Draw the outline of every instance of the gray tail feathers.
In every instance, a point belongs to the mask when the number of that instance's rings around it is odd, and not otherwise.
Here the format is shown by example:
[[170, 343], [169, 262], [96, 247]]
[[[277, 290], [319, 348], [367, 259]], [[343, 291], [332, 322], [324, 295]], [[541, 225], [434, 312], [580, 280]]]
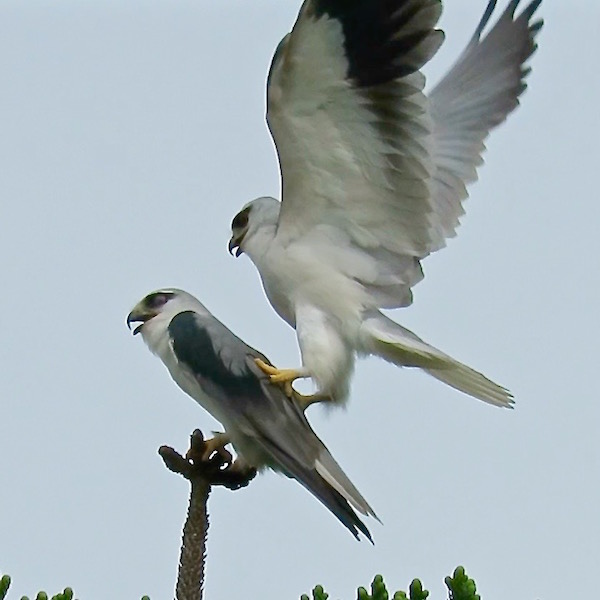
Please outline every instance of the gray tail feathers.
[[375, 543], [368, 529], [358, 516], [353, 508], [366, 516], [371, 515], [378, 519], [369, 505], [323, 445], [319, 454], [312, 467], [303, 464], [289, 455], [268, 438], [261, 441], [283, 469], [284, 473], [295, 479], [312, 494], [335, 515], [338, 520], [350, 531], [355, 538], [359, 540], [359, 532], [363, 533], [371, 543]]
[[373, 545], [374, 543], [369, 530], [353, 509], [346, 497], [339, 492], [336, 488], [332, 486], [316, 471], [311, 472], [311, 476], [306, 478], [306, 482], [298, 478], [298, 481], [303, 485], [324, 504], [353, 535], [357, 539], [359, 539], [359, 530]]
[[350, 480], [326, 448], [324, 447], [315, 463], [315, 468], [318, 474], [334, 489], [357, 511], [365, 516], [371, 516], [381, 522], [369, 504]]
[[361, 330], [362, 350], [369, 354], [374, 354], [399, 366], [414, 367], [420, 368], [433, 377], [460, 391], [473, 397], [499, 407], [511, 408], [514, 403], [512, 394], [505, 388], [495, 383], [480, 373], [454, 359], [423, 341], [415, 334], [378, 312], [374, 312], [365, 317]]

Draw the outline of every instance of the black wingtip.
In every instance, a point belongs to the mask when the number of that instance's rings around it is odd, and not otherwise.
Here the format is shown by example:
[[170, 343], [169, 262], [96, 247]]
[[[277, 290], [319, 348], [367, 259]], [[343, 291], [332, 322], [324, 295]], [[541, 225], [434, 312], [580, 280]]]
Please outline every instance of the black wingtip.
[[[353, 515], [354, 517], [351, 522], [347, 522], [343, 519], [336, 513], [336, 516], [342, 523], [352, 534], [355, 539], [359, 542], [362, 541], [360, 534], [362, 533], [373, 546], [375, 545], [373, 538], [369, 530], [366, 526], [362, 521], [356, 514]], [[349, 506], [348, 509], [353, 512]]]
[[473, 36], [472, 41], [479, 41], [480, 38], [483, 31], [487, 25], [495, 9], [498, 0], [490, 0], [482, 17], [477, 27]]
[[344, 497], [315, 471], [310, 472], [310, 484], [308, 477], [302, 479], [298, 478], [299, 483], [305, 486], [352, 534], [359, 542], [361, 539], [359, 534], [361, 533], [374, 545], [373, 538], [369, 530], [349, 503]]
[[505, 14], [509, 15], [511, 18], [515, 16], [514, 15], [521, 0], [512, 0], [508, 6], [505, 12]]
[[[490, 20], [497, 4], [497, 0], [489, 0], [488, 4], [471, 40], [471, 43], [475, 43], [480, 40], [483, 32]], [[532, 0], [517, 18], [529, 22], [541, 4], [543, 0]], [[521, 0], [512, 0], [508, 5], [502, 16], [513, 18]], [[543, 25], [543, 20], [540, 19], [530, 25], [529, 30], [532, 36], [536, 35]]]
[[359, 533], [362, 533], [369, 541], [373, 545], [375, 545], [373, 538], [369, 530], [364, 523], [343, 496], [327, 484], [329, 498], [322, 496], [319, 498], [325, 505], [352, 534], [358, 542], [361, 540]]
[[542, 0], [533, 0], [525, 9], [522, 14], [526, 15], [526, 19], [529, 20], [537, 10], [541, 4]]
[[360, 530], [365, 536], [368, 540], [373, 546], [375, 545], [374, 541], [370, 532], [368, 529], [361, 520], [357, 518], [357, 522], [358, 522], [357, 526], [359, 526]]
[[382, 85], [417, 72], [438, 50], [443, 38], [435, 28], [441, 13], [441, 0], [433, 0], [409, 2], [405, 0], [387, 0], [383, 2], [375, 2], [371, 0], [313, 0], [314, 11], [317, 18], [327, 15], [330, 19], [337, 20], [342, 29], [345, 58], [348, 62], [347, 77], [356, 88], [367, 88]]

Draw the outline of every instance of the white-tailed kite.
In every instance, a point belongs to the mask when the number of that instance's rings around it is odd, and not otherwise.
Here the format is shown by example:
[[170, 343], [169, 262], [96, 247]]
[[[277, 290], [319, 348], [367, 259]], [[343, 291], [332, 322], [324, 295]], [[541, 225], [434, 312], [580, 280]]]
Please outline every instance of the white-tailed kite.
[[358, 538], [359, 531], [372, 541], [369, 531], [354, 511], [377, 518], [370, 506], [345, 474], [310, 426], [298, 404], [288, 398], [280, 388], [271, 384], [268, 377], [256, 364], [257, 358], [270, 365], [266, 357], [244, 343], [211, 314], [196, 298], [184, 291], [176, 289], [164, 289], [149, 294], [134, 307], [127, 318], [128, 327], [135, 322], [142, 323], [134, 329], [134, 334], [140, 333], [151, 351], [161, 359], [178, 385], [224, 426], [225, 432], [216, 439], [221, 446], [231, 442], [239, 456], [246, 464], [259, 470], [268, 467], [295, 479], [319, 500]]
[[267, 119], [280, 161], [282, 201], [266, 197], [249, 202], [233, 219], [229, 248], [248, 255], [258, 269], [267, 297], [278, 314], [296, 330], [303, 363], [302, 368], [281, 370], [263, 366], [274, 382], [283, 383], [290, 394], [292, 380], [312, 376], [319, 393], [305, 402], [327, 399], [343, 402], [347, 397], [356, 355], [377, 355], [399, 366], [418, 367], [461, 392], [503, 408], [514, 403], [509, 391], [430, 345], [380, 312], [412, 304], [412, 287], [422, 279], [421, 259], [444, 246], [446, 238], [455, 236], [468, 184], [476, 180], [486, 137], [517, 105], [529, 68], [524, 64], [536, 48], [535, 38], [543, 22], [531, 22], [541, 0], [534, 0], [516, 17], [519, 0], [512, 0], [488, 33], [483, 35], [497, 2], [490, 0], [476, 31], [456, 63], [427, 97], [424, 92], [425, 79], [419, 69], [435, 55], [443, 40], [443, 32], [435, 28], [442, 9], [440, 0], [305, 0], [292, 31], [282, 40], [273, 58], [267, 85]]

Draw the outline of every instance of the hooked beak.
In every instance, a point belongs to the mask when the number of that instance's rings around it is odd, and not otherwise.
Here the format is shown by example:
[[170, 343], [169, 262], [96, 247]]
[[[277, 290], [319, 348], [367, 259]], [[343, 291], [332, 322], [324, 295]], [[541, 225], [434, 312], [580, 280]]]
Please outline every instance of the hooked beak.
[[[229, 253], [237, 258], [244, 253], [240, 246], [244, 239], [245, 233], [237, 236], [233, 235], [230, 240], [228, 246]], [[235, 249], [235, 254], [234, 252]]]
[[130, 331], [132, 328], [131, 323], [140, 323], [133, 331], [133, 335], [137, 335], [141, 330], [143, 326], [148, 320], [152, 318], [156, 315], [150, 313], [136, 306], [129, 314], [127, 317], [126, 323]]

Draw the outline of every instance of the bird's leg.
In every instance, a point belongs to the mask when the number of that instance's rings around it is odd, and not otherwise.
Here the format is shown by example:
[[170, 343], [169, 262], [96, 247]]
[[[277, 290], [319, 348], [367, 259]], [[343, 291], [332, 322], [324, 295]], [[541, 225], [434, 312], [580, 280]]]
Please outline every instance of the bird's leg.
[[271, 383], [280, 385], [286, 395], [290, 398], [295, 400], [304, 412], [311, 404], [331, 399], [327, 395], [318, 393], [310, 395], [302, 395], [293, 388], [292, 383], [297, 379], [306, 377], [307, 375], [303, 370], [297, 369], [279, 369], [266, 363], [259, 358], [255, 358], [255, 362], [262, 371], [269, 376]]
[[312, 404], [331, 400], [330, 396], [321, 393], [317, 393], [308, 395], [304, 395], [297, 392], [292, 386], [291, 390], [291, 394], [288, 394], [288, 397], [292, 398], [301, 408], [303, 412]]
[[284, 385], [288, 385], [291, 389], [291, 383], [297, 379], [302, 378], [307, 376], [303, 370], [299, 369], [279, 369], [266, 363], [259, 358], [255, 358], [255, 362], [262, 371], [269, 376], [271, 383], [276, 383]]

